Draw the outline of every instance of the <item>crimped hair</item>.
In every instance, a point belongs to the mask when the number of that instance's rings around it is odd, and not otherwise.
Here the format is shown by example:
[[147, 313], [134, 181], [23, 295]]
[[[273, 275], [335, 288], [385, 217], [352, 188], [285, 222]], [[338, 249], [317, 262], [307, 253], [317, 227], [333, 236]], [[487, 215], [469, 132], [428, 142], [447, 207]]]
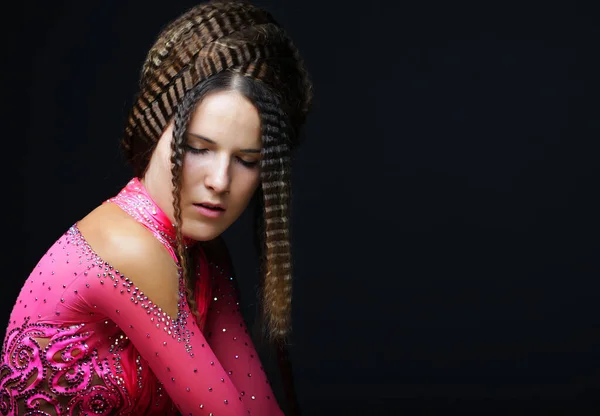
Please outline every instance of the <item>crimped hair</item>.
[[266, 334], [269, 339], [284, 342], [291, 329], [292, 264], [290, 247], [291, 171], [291, 151], [298, 141], [300, 129], [304, 123], [312, 101], [312, 85], [300, 54], [285, 31], [268, 12], [245, 1], [211, 1], [193, 7], [165, 27], [149, 51], [141, 72], [140, 88], [128, 119], [122, 144], [126, 158], [133, 167], [135, 176], [143, 176], [158, 140], [169, 123], [174, 120], [174, 135], [171, 148], [173, 199], [179, 261], [185, 281], [190, 308], [196, 315], [198, 306], [195, 302], [194, 259], [185, 249], [181, 232], [180, 196], [184, 155], [185, 134], [194, 110], [204, 95], [215, 90], [237, 90], [244, 94], [256, 107], [260, 115], [262, 135], [261, 186], [257, 192], [260, 207], [257, 231], [259, 235], [262, 271], [262, 303]]

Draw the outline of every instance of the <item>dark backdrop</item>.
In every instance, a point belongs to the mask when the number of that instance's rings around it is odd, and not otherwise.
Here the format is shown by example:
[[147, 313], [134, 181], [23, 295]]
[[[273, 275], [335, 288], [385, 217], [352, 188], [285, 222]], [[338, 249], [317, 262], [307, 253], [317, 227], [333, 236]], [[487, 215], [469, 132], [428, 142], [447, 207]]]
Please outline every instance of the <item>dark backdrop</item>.
[[[528, 414], [549, 414], [550, 409], [574, 416], [599, 411], [600, 365], [599, 273], [598, 128], [598, 46], [600, 31], [593, 3], [564, 2], [478, 3], [373, 1], [353, 4], [339, 0], [256, 1], [270, 10], [287, 28], [301, 50], [314, 79], [315, 106], [305, 130], [305, 144], [297, 153], [294, 181], [295, 333], [291, 351], [299, 398], [306, 415], [445, 414], [452, 410], [482, 414], [504, 414], [526, 409]], [[4, 181], [5, 268], [2, 279], [2, 311], [5, 322], [22, 283], [43, 253], [65, 229], [122, 187], [131, 174], [120, 157], [118, 144], [144, 56], [162, 25], [195, 3], [191, 1], [112, 1], [19, 2], [19, 12], [4, 13], [3, 77], [4, 81]], [[256, 274], [247, 216], [226, 233], [242, 287], [245, 314], [254, 322]], [[277, 378], [272, 356], [265, 355], [268, 369]]]

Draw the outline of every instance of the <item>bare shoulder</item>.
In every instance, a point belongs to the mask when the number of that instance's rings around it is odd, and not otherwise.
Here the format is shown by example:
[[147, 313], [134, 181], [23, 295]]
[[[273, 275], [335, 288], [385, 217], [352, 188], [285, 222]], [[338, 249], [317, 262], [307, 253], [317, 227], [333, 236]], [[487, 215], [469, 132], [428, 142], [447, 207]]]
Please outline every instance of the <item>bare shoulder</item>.
[[171, 256], [163, 245], [143, 226], [117, 206], [111, 203], [105, 203], [97, 208], [77, 223], [77, 227], [86, 241], [98, 256], [115, 268], [124, 276], [128, 278], [137, 286], [156, 304], [173, 317], [177, 315], [179, 288], [178, 274], [176, 265]]

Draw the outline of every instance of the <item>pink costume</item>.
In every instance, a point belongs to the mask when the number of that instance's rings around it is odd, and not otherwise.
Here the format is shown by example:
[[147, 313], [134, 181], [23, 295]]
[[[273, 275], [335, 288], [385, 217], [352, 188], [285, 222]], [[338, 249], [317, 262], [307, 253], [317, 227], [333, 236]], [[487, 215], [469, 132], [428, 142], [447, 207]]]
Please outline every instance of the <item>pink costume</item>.
[[[101, 259], [87, 243], [75, 224], [48, 250], [24, 284], [11, 314], [2, 350], [0, 378], [0, 410], [3, 415], [171, 415], [179, 411], [183, 416], [190, 415], [283, 415], [275, 399], [238, 307], [238, 296], [227, 264], [214, 264], [201, 253], [198, 283], [205, 286], [197, 298], [199, 309], [207, 312], [199, 326], [187, 303], [181, 277], [178, 316], [172, 319], [141, 292], [132, 281]], [[151, 231], [165, 246], [176, 261], [173, 245], [175, 231], [167, 217], [150, 198], [140, 181], [134, 177], [116, 197], [110, 199]]]

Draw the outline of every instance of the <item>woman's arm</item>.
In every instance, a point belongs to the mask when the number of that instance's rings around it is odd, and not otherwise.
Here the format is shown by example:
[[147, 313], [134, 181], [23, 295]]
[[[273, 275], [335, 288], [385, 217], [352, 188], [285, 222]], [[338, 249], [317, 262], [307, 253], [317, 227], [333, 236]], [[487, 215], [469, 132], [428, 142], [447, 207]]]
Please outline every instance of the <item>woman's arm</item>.
[[84, 236], [99, 257], [90, 259], [97, 266], [88, 273], [79, 275], [73, 287], [96, 314], [102, 314], [120, 327], [146, 361], [179, 410], [184, 415], [241, 415], [258, 414], [250, 411], [250, 407], [198, 327], [185, 305], [178, 310], [179, 290], [177, 270], [170, 256], [161, 244], [146, 230], [135, 224], [131, 226], [121, 223], [117, 229], [107, 230], [105, 226], [101, 231], [90, 228]]
[[224, 242], [212, 244], [206, 251], [212, 273], [214, 277], [211, 302], [206, 323], [205, 333], [212, 349], [242, 396], [245, 404], [255, 414], [266, 415], [278, 415], [282, 414], [251, 338], [248, 332], [246, 324], [240, 311], [238, 290], [236, 286], [231, 262]]

